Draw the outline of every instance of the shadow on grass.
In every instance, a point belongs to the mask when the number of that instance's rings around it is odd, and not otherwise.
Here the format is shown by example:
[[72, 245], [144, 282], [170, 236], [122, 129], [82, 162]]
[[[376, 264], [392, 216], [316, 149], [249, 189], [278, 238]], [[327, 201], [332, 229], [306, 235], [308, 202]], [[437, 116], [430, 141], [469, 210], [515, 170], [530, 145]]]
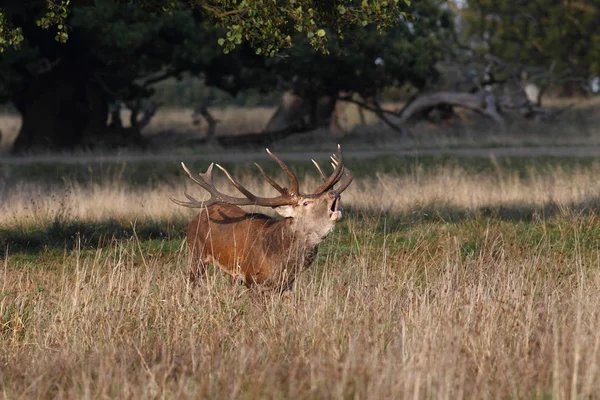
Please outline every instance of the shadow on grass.
[[558, 204], [554, 202], [549, 202], [542, 204], [517, 204], [506, 206], [492, 207], [488, 206], [475, 209], [469, 209], [456, 206], [432, 203], [415, 207], [409, 212], [400, 213], [345, 207], [346, 215], [357, 221], [375, 221], [377, 230], [390, 232], [408, 229], [418, 225], [448, 223], [460, 223], [465, 221], [482, 219], [509, 222], [534, 223], [546, 221], [561, 215], [597, 215], [600, 208], [600, 197], [594, 197], [582, 202], [566, 204]]
[[[52, 224], [42, 227], [27, 227], [7, 229], [0, 229], [0, 256], [4, 256], [7, 251], [11, 253], [30, 253], [34, 254], [46, 249], [72, 249], [78, 246], [82, 248], [93, 248], [104, 247], [116, 239], [130, 239], [135, 236], [142, 240], [152, 240], [159, 239], [170, 240], [183, 238], [189, 221], [184, 219], [171, 221], [146, 220], [133, 223], [111, 219], [99, 222], [65, 221], [57, 219]], [[467, 221], [492, 220], [519, 223], [539, 223], [563, 215], [596, 215], [600, 209], [600, 198], [594, 198], [584, 202], [561, 205], [551, 202], [541, 205], [516, 204], [512, 206], [484, 207], [474, 210], [435, 203], [414, 207], [412, 211], [404, 213], [395, 213], [346, 207], [345, 211], [348, 218], [378, 232], [395, 232], [407, 230], [420, 225], [448, 223], [456, 224]], [[341, 228], [342, 234], [349, 234], [345, 223]]]
[[111, 219], [99, 222], [65, 221], [57, 219], [52, 224], [42, 227], [28, 227], [8, 229], [0, 228], [0, 256], [4, 256], [6, 252], [13, 253], [37, 253], [45, 249], [72, 249], [78, 246], [82, 248], [95, 248], [107, 246], [115, 239], [129, 239], [136, 236], [142, 240], [161, 239], [170, 240], [184, 237], [188, 222], [183, 220], [174, 222], [154, 221], [149, 220], [138, 222], [134, 225], [130, 223]]

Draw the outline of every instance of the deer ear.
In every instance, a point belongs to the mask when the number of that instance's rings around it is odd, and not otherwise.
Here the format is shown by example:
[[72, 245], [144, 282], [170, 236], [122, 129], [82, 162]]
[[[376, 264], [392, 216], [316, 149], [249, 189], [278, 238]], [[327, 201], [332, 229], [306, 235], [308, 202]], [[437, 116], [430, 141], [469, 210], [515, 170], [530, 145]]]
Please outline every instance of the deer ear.
[[290, 217], [294, 217], [295, 213], [294, 212], [294, 207], [290, 205], [283, 205], [285, 206], [281, 206], [274, 208], [277, 213], [286, 218]]

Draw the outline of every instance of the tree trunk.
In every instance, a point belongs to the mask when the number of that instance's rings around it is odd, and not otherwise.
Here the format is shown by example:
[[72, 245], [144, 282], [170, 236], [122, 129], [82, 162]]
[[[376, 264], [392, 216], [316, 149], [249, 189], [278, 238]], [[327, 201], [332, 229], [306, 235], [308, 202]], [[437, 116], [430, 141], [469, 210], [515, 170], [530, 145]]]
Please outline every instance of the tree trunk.
[[304, 126], [307, 124], [306, 117], [310, 113], [310, 108], [308, 102], [300, 96], [291, 92], [285, 92], [282, 98], [282, 103], [277, 109], [262, 132], [266, 133], [277, 132], [285, 130], [304, 130]]
[[477, 93], [443, 92], [422, 95], [418, 97], [404, 108], [398, 117], [392, 119], [392, 122], [402, 125], [420, 118], [427, 112], [436, 107], [443, 106], [454, 106], [461, 107], [473, 110], [489, 118], [502, 125], [505, 121], [499, 110], [498, 100], [495, 95], [489, 92], [481, 91]]
[[309, 98], [290, 92], [286, 92], [283, 97], [282, 102], [272, 117], [263, 131], [265, 133], [280, 132], [286, 130], [301, 132], [316, 129], [320, 127], [329, 127], [335, 108], [337, 99], [336, 96], [324, 95], [313, 98]]
[[22, 115], [22, 125], [13, 147], [13, 152], [18, 153], [33, 150], [69, 149], [79, 144], [84, 130], [90, 120], [91, 112], [86, 95], [85, 85], [87, 77], [82, 68], [78, 68], [74, 65], [63, 62], [48, 72], [35, 77], [17, 102], [17, 107]]
[[13, 146], [12, 153], [20, 153], [32, 151], [67, 150], [82, 146], [99, 146], [106, 147], [125, 146], [132, 143], [136, 144], [140, 142], [141, 135], [137, 129], [126, 134], [124, 129], [112, 129], [107, 126], [109, 110], [109, 98], [94, 78], [93, 70], [83, 63], [63, 61], [49, 71], [34, 78], [20, 97], [14, 102], [22, 116], [22, 126]]
[[[344, 113], [346, 109], [346, 103], [338, 99], [335, 104], [334, 109], [331, 115], [329, 126], [329, 130], [334, 137], [343, 137], [347, 133], [343, 126], [342, 121]], [[364, 119], [364, 115], [362, 113], [362, 109], [359, 108], [362, 118]]]
[[208, 109], [206, 104], [202, 104], [202, 105], [196, 108], [193, 115], [193, 123], [196, 125], [200, 123], [200, 120], [196, 117], [200, 116], [207, 122], [206, 141], [211, 144], [215, 144], [216, 134], [216, 127], [219, 121], [220, 120], [215, 119]]

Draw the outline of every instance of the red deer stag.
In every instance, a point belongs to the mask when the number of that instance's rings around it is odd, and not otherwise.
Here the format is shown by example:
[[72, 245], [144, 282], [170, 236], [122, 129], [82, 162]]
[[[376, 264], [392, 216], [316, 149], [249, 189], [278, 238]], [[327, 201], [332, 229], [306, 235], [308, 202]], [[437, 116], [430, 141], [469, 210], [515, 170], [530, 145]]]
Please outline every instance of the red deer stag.
[[[212, 175], [213, 164], [197, 179], [182, 162], [184, 170], [192, 180], [210, 193], [210, 199], [203, 201], [197, 201], [185, 192], [188, 202], [170, 199], [176, 203], [183, 206], [202, 209], [189, 225], [187, 233], [187, 242], [190, 265], [190, 278], [193, 282], [204, 273], [207, 265], [212, 263], [236, 278], [240, 278], [246, 285], [259, 284], [283, 290], [290, 289], [298, 273], [310, 266], [315, 258], [319, 244], [342, 217], [340, 209], [340, 195], [352, 182], [352, 174], [344, 167], [341, 149], [338, 144], [338, 155], [331, 157], [334, 170], [330, 176], [326, 177], [317, 163], [312, 160], [324, 181], [312, 194], [300, 193], [298, 179], [286, 164], [267, 149], [269, 156], [274, 159], [291, 180], [291, 188], [283, 188], [267, 175], [259, 165], [255, 164], [266, 181], [281, 194], [271, 198], [258, 197], [245, 188], [220, 165], [216, 165], [244, 197], [233, 197], [220, 192], [214, 187]], [[237, 206], [254, 205], [274, 208], [285, 219], [276, 219], [262, 214], [248, 213]]]

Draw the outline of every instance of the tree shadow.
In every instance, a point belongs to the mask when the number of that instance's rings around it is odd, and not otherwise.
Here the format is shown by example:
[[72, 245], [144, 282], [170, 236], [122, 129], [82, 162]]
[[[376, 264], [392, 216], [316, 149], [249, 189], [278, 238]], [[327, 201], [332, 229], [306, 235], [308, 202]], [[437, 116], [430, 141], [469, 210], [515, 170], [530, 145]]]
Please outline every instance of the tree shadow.
[[130, 239], [134, 236], [142, 240], [165, 239], [163, 240], [180, 239], [185, 236], [187, 222], [182, 221], [168, 222], [153, 220], [138, 222], [134, 225], [130, 222], [120, 221], [113, 219], [108, 219], [96, 222], [72, 221], [64, 221], [56, 218], [51, 224], [41, 227], [23, 227], [8, 229], [0, 228], [0, 257], [4, 257], [7, 252], [11, 254], [18, 253], [36, 254], [47, 249], [65, 249], [70, 250], [78, 247], [84, 249], [105, 247], [115, 240]]
[[350, 207], [345, 207], [346, 214], [351, 219], [359, 222], [369, 222], [379, 232], [390, 232], [409, 229], [416, 226], [421, 225], [447, 223], [459, 223], [469, 220], [483, 219], [510, 222], [525, 222], [534, 223], [546, 221], [561, 215], [596, 215], [600, 209], [600, 197], [593, 197], [580, 202], [562, 203], [560, 204], [552, 201], [541, 204], [525, 204], [521, 203], [510, 205], [480, 207], [476, 209], [470, 209], [463, 207], [432, 203], [419, 206], [408, 212], [389, 212]]
[[[184, 238], [189, 221], [183, 219], [171, 221], [151, 220], [138, 221], [134, 226], [130, 221], [122, 221], [111, 219], [95, 222], [56, 220], [50, 224], [42, 227], [0, 228], [0, 257], [4, 257], [7, 252], [11, 254], [17, 253], [36, 254], [49, 249], [60, 250], [70, 250], [75, 248], [90, 249], [104, 247], [118, 240], [126, 240], [136, 237], [142, 240], [175, 240]], [[495, 207], [481, 207], [474, 210], [461, 207], [432, 203], [413, 208], [410, 212], [398, 213], [351, 207], [344, 207], [347, 218], [360, 224], [365, 224], [378, 232], [391, 232], [407, 230], [420, 225], [447, 223], [458, 223], [469, 220], [483, 219], [513, 222], [530, 222], [534, 223], [548, 220], [561, 215], [596, 215], [600, 209], [600, 197], [594, 197], [581, 202], [562, 204], [551, 202], [541, 204], [518, 204]]]

